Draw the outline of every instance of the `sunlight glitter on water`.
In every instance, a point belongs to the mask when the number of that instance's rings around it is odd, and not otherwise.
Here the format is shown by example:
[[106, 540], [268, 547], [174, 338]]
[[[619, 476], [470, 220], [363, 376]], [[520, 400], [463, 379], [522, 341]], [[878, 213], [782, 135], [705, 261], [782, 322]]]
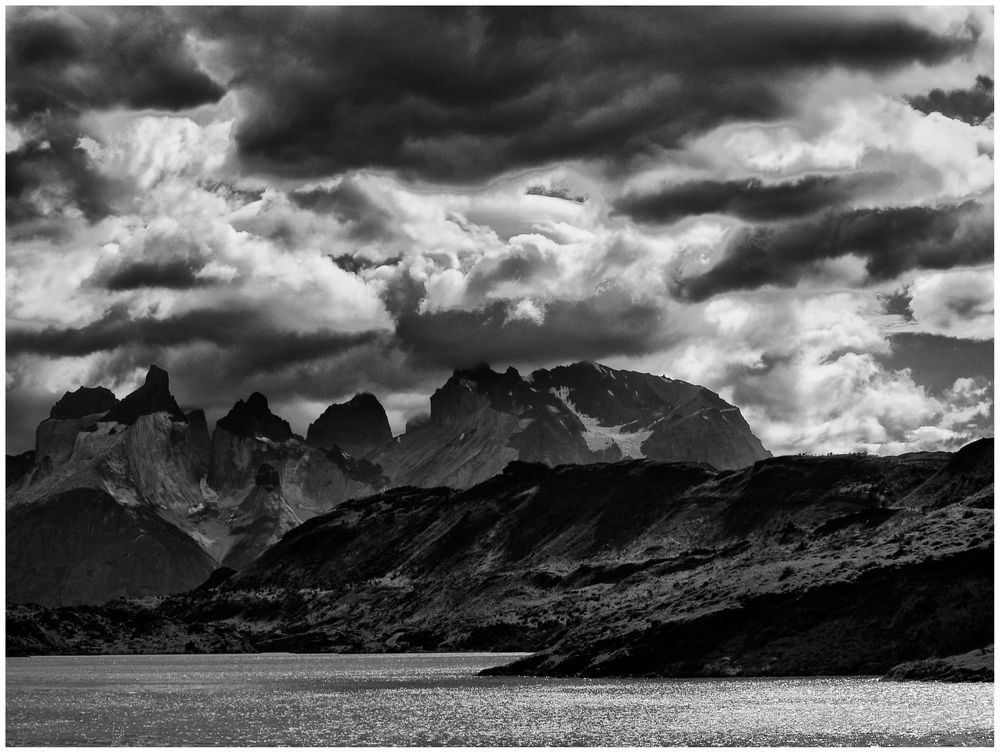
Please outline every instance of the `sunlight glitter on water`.
[[47, 657], [7, 660], [7, 744], [12, 745], [233, 745], [399, 746], [416, 745], [613, 745], [993, 745], [993, 684], [881, 683], [872, 678], [798, 678], [683, 680], [602, 680], [476, 677], [477, 670], [509, 662], [516, 654], [310, 655], [269, 654], [230, 656]]

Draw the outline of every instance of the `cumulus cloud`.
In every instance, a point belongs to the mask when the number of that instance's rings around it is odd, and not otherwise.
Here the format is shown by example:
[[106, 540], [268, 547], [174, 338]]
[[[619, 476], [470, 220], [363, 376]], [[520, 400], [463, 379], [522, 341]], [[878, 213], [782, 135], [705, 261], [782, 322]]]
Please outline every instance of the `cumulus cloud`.
[[991, 340], [994, 336], [994, 290], [992, 269], [956, 270], [927, 274], [918, 276], [910, 288], [910, 307], [916, 329], [932, 334], [981, 340]]

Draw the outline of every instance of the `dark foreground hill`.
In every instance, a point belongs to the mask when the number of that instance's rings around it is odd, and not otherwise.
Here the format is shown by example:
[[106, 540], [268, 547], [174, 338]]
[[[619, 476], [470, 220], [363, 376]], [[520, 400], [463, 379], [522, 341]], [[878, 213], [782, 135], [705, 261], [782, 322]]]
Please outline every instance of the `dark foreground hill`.
[[[901, 662], [966, 652], [993, 643], [993, 441], [983, 439], [956, 453], [917, 453], [894, 457], [845, 456], [772, 458], [738, 471], [717, 471], [708, 465], [637, 460], [578, 467], [511, 463], [503, 473], [468, 490], [402, 488], [344, 504], [292, 530], [245, 569], [205, 589], [133, 603], [134, 611], [219, 636], [219, 645], [298, 651], [526, 650], [539, 652], [501, 672], [554, 675], [882, 674]], [[50, 626], [44, 636], [22, 612], [13, 625], [8, 613], [8, 652], [80, 651], [146, 651], [146, 644], [121, 639], [135, 630], [127, 610], [120, 609], [83, 640], [74, 637], [80, 617], [63, 610], [38, 610]]]

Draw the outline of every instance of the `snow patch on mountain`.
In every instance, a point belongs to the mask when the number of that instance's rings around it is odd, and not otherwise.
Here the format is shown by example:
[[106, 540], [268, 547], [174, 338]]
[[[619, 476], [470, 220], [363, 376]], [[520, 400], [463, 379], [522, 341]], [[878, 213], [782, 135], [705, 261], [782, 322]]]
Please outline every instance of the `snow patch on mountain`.
[[622, 431], [623, 424], [615, 426], [602, 426], [599, 420], [584, 413], [577, 408], [569, 397], [569, 388], [565, 387], [549, 389], [550, 393], [564, 404], [581, 422], [584, 426], [585, 430], [582, 436], [588, 447], [591, 451], [599, 451], [608, 449], [614, 444], [621, 450], [623, 457], [630, 457], [638, 459], [646, 457], [641, 448], [642, 444], [647, 440], [652, 433], [652, 429], [635, 432], [628, 432]]

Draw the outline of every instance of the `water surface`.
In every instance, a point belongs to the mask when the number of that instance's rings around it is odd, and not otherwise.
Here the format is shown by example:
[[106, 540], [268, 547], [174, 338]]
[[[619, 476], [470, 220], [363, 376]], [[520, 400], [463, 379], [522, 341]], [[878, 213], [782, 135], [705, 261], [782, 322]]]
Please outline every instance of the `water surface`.
[[6, 739], [8, 745], [229, 745], [394, 746], [427, 745], [553, 746], [790, 745], [993, 745], [993, 684], [882, 683], [873, 678], [800, 678], [683, 680], [492, 678], [476, 677], [477, 670], [511, 661], [517, 654], [320, 655], [264, 654], [226, 656], [216, 655], [7, 658], [6, 663]]

